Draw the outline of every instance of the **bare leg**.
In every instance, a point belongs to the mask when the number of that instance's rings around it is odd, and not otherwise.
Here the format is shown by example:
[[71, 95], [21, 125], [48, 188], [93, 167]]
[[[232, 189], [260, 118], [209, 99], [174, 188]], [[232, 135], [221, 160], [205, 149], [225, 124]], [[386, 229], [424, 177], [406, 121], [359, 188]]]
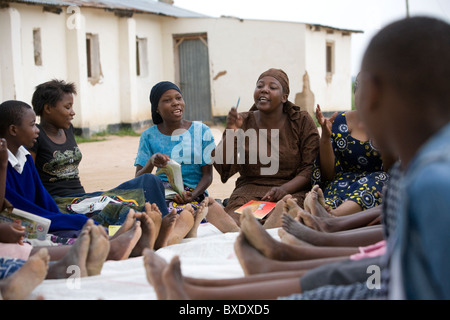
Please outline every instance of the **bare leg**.
[[224, 233], [229, 232], [238, 232], [240, 229], [238, 225], [234, 220], [224, 209], [220, 204], [215, 201], [210, 195], [208, 205], [208, 213], [207, 220], [222, 232]]
[[330, 212], [336, 217], [349, 215], [362, 211], [362, 207], [360, 205], [353, 201], [349, 200], [343, 202], [340, 206]]
[[2, 298], [6, 300], [19, 300], [27, 298], [31, 293], [45, 278], [47, 274], [47, 271], [50, 258], [47, 249], [40, 249], [37, 253], [31, 256], [19, 270], [7, 278], [0, 281], [0, 299]]
[[282, 228], [281, 227], [278, 231], [278, 234], [282, 242], [287, 244], [299, 246], [311, 246], [311, 244], [301, 240], [293, 235], [289, 233]]
[[246, 237], [251, 245], [257, 249], [267, 257], [271, 259], [282, 260], [305, 260], [341, 256], [348, 256], [358, 252], [357, 248], [335, 247], [331, 248], [325, 247], [316, 247], [294, 246], [277, 241], [271, 236], [265, 230], [253, 216], [250, 210], [244, 210], [241, 220], [241, 228]]
[[149, 282], [153, 285], [159, 299], [197, 299], [201, 300], [214, 299], [218, 300], [235, 299], [275, 299], [279, 296], [286, 296], [297, 292], [301, 292], [299, 277], [304, 273], [297, 271], [291, 272], [275, 273], [260, 275], [254, 275], [242, 278], [213, 280], [184, 277], [181, 272], [179, 258], [175, 256], [169, 264], [159, 257], [154, 252], [144, 252], [144, 262]]
[[246, 275], [252, 275], [264, 273], [270, 273], [274, 272], [308, 270], [327, 263], [348, 259], [348, 256], [338, 257], [332, 257], [317, 259], [306, 260], [286, 261], [275, 260], [268, 258], [250, 244], [248, 240], [242, 232], [236, 240], [234, 248], [239, 261]]
[[[323, 194], [320, 188], [315, 187], [312, 192], [308, 194], [307, 198], [308, 208], [312, 209], [313, 215], [297, 206], [295, 203], [291, 203], [291, 210], [297, 210], [299, 215], [304, 223], [312, 229], [328, 232], [333, 232], [358, 228], [366, 226], [379, 224], [379, 219], [381, 215], [382, 208], [378, 206], [364, 211], [360, 211], [346, 216], [336, 216], [332, 214], [326, 214], [326, 212], [330, 212], [332, 211], [327, 209], [323, 210], [322, 200]], [[313, 191], [317, 189], [317, 193]]]
[[372, 227], [365, 227], [351, 230], [332, 233], [327, 233], [314, 230], [300, 223], [288, 215], [283, 215], [283, 229], [297, 238], [313, 245], [319, 246], [342, 247], [350, 246], [351, 247], [366, 246], [377, 242], [383, 240], [383, 232], [381, 227], [374, 226]]

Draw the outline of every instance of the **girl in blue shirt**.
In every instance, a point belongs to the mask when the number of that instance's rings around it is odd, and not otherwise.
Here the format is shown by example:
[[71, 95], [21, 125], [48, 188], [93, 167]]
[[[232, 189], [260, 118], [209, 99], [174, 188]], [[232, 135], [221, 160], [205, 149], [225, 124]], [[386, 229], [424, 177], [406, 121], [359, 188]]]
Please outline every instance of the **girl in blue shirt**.
[[[209, 127], [200, 122], [187, 120], [183, 118], [185, 103], [180, 89], [174, 84], [165, 80], [155, 85], [151, 90], [150, 99], [152, 107], [152, 118], [155, 125], [144, 131], [141, 136], [137, 156], [135, 162], [137, 177], [145, 173], [151, 173], [154, 167], [160, 168], [165, 167], [168, 161], [172, 159], [181, 164], [182, 177], [186, 189], [181, 195], [177, 195], [171, 200], [167, 201], [169, 212], [174, 207], [179, 213], [189, 202], [195, 210], [207, 194], [206, 190], [211, 184], [212, 178], [211, 152], [215, 147], [215, 143]], [[161, 174], [160, 176], [166, 187], [169, 187], [167, 175]]]

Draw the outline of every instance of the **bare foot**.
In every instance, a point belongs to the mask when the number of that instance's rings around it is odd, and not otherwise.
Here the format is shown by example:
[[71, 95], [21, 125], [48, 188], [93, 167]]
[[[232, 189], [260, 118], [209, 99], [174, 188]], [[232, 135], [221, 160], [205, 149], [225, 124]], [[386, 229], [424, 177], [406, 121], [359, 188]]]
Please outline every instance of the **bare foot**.
[[175, 209], [173, 209], [169, 214], [162, 218], [161, 226], [159, 234], [155, 243], [155, 249], [158, 249], [167, 246], [169, 238], [171, 235], [175, 226], [176, 221], [179, 217]]
[[158, 238], [159, 233], [161, 228], [162, 220], [162, 214], [158, 207], [156, 203], [151, 204], [146, 202], [145, 207], [145, 211], [149, 217], [153, 220], [155, 227], [155, 239]]
[[283, 229], [288, 233], [292, 235], [305, 243], [316, 246], [326, 246], [325, 238], [327, 233], [313, 229], [294, 219], [288, 215], [284, 215], [282, 218], [283, 222]]
[[163, 258], [159, 256], [152, 250], [148, 249], [144, 249], [143, 254], [144, 268], [145, 266], [147, 281], [153, 286], [159, 300], [166, 300], [166, 291], [162, 279], [162, 274], [167, 265], [167, 263]]
[[224, 233], [231, 232], [239, 232], [240, 228], [234, 220], [214, 198], [210, 196], [208, 199], [208, 214], [207, 218], [208, 222], [215, 226], [219, 230]]
[[0, 299], [2, 298], [6, 300], [21, 300], [27, 298], [31, 293], [46, 277], [50, 258], [47, 249], [44, 248], [39, 250], [36, 254], [32, 255], [20, 269], [10, 276], [0, 281]]
[[60, 279], [67, 278], [72, 275], [68, 270], [68, 266], [75, 266], [79, 268], [77, 273], [80, 277], [84, 277], [88, 276], [88, 272], [86, 267], [86, 263], [89, 251], [91, 240], [91, 229], [95, 226], [93, 220], [89, 219], [84, 226], [80, 234], [75, 242], [70, 248], [67, 254], [61, 259], [54, 263], [50, 264], [47, 275], [47, 279]]
[[107, 235], [105, 229], [101, 226], [93, 226], [90, 231], [90, 242], [89, 251], [86, 262], [86, 268], [89, 276], [94, 276], [100, 274], [104, 263], [109, 253], [110, 247], [110, 243]]
[[181, 271], [181, 267], [179, 257], [175, 256], [170, 262], [170, 263], [165, 269], [162, 274], [163, 282], [165, 286], [167, 296], [165, 297], [169, 300], [185, 300], [189, 299], [189, 298], [184, 290], [183, 285], [183, 277]]
[[279, 235], [282, 242], [287, 244], [299, 246], [309, 245], [309, 246], [311, 245], [301, 240], [293, 235], [289, 233], [285, 230], [281, 228], [278, 231], [278, 235]]
[[300, 211], [304, 211], [303, 210], [298, 204], [296, 200], [297, 199], [289, 199], [285, 202], [284, 211], [292, 217], [295, 218], [297, 218], [299, 214]]
[[142, 232], [141, 225], [141, 221], [134, 221], [132, 227], [127, 231], [122, 233], [118, 236], [116, 236], [110, 240], [110, 248], [107, 260], [122, 260], [127, 259], [130, 255], [133, 249], [138, 242], [141, 237]]
[[236, 239], [234, 245], [234, 249], [245, 275], [257, 274], [269, 272], [272, 271], [266, 268], [269, 264], [265, 262], [269, 259], [265, 257], [256, 249], [251, 245], [243, 232], [241, 232]]
[[334, 217], [327, 210], [320, 202], [319, 200], [319, 196], [317, 191], [313, 190], [306, 195], [304, 203], [305, 211], [309, 212], [313, 215], [322, 218], [327, 218]]
[[262, 226], [266, 229], [276, 228], [281, 227], [282, 222], [281, 221], [281, 217], [283, 213], [283, 209], [285, 205], [285, 201], [283, 200], [279, 200], [281, 201], [278, 201], [274, 208]]
[[241, 229], [249, 243], [262, 253], [265, 256], [269, 258], [275, 259], [278, 257], [277, 252], [277, 242], [261, 225], [254, 217], [250, 208], [245, 208], [241, 216]]
[[141, 256], [144, 249], [147, 248], [153, 250], [155, 245], [156, 237], [159, 232], [156, 229], [155, 223], [151, 217], [145, 212], [143, 212], [141, 218], [140, 218], [142, 233], [136, 245], [133, 249], [131, 253], [131, 257]]
[[140, 212], [136, 212], [132, 209], [130, 209], [124, 222], [121, 226], [112, 237], [110, 237], [111, 240], [119, 236], [123, 233], [127, 232], [129, 230], [134, 227], [134, 222], [138, 219], [140, 218], [141, 214]]
[[201, 202], [199, 207], [195, 213], [194, 224], [193, 226], [186, 236], [186, 238], [193, 238], [197, 237], [197, 231], [200, 224], [203, 219], [207, 216], [208, 210], [208, 197], [207, 197]]
[[324, 231], [322, 221], [324, 221], [328, 219], [327, 217], [326, 219], [319, 217], [315, 216], [303, 210], [299, 211], [299, 217], [298, 221], [300, 221], [305, 225], [310, 228], [314, 230], [320, 231]]
[[331, 209], [326, 203], [325, 198], [323, 192], [323, 191], [318, 185], [314, 185], [312, 189], [313, 191], [317, 192], [317, 199], [320, 205], [324, 207], [327, 211], [329, 213], [331, 213]]
[[179, 214], [179, 216], [176, 222], [173, 230], [170, 236], [168, 241], [168, 245], [176, 244], [180, 242], [188, 233], [192, 228], [194, 224], [194, 210], [190, 204], [187, 204], [185, 208]]

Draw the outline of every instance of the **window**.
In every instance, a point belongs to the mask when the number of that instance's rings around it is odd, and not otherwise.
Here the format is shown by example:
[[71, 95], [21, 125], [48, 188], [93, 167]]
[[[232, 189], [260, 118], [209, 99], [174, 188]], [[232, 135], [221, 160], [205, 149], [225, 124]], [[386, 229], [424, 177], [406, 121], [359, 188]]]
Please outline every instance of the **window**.
[[145, 38], [140, 38], [136, 37], [136, 75], [142, 77], [144, 77], [148, 75], [148, 69], [147, 50], [147, 39]]
[[99, 45], [99, 38], [97, 34], [93, 34], [87, 33], [86, 36], [86, 43], [87, 65], [87, 73], [89, 81], [93, 84], [99, 83], [102, 80], [103, 76], [101, 68], [100, 60]]
[[332, 42], [327, 42], [326, 45], [326, 79], [327, 83], [331, 83], [333, 74], [334, 74], [335, 70], [335, 64], [334, 43]]
[[334, 43], [328, 42], [327, 41], [326, 48], [326, 72], [329, 73], [334, 73]]
[[33, 30], [33, 36], [34, 56], [34, 62], [36, 66], [42, 66], [42, 53], [41, 36], [41, 32], [40, 28], [36, 28], [34, 29]]

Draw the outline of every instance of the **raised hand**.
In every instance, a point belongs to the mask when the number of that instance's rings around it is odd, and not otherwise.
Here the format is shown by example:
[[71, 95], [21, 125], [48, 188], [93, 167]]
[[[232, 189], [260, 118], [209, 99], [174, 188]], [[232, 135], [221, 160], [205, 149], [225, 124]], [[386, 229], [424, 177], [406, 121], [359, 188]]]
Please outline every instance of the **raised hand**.
[[231, 129], [236, 130], [242, 127], [243, 121], [243, 120], [240, 114], [238, 113], [236, 108], [234, 107], [232, 107], [227, 117], [226, 126], [227, 129]]
[[320, 107], [321, 106], [317, 105], [316, 112], [316, 117], [318, 121], [322, 128], [322, 137], [326, 137], [327, 138], [331, 137], [332, 127], [332, 125], [338, 114], [338, 112], [335, 112], [329, 119], [325, 118], [321, 111]]

